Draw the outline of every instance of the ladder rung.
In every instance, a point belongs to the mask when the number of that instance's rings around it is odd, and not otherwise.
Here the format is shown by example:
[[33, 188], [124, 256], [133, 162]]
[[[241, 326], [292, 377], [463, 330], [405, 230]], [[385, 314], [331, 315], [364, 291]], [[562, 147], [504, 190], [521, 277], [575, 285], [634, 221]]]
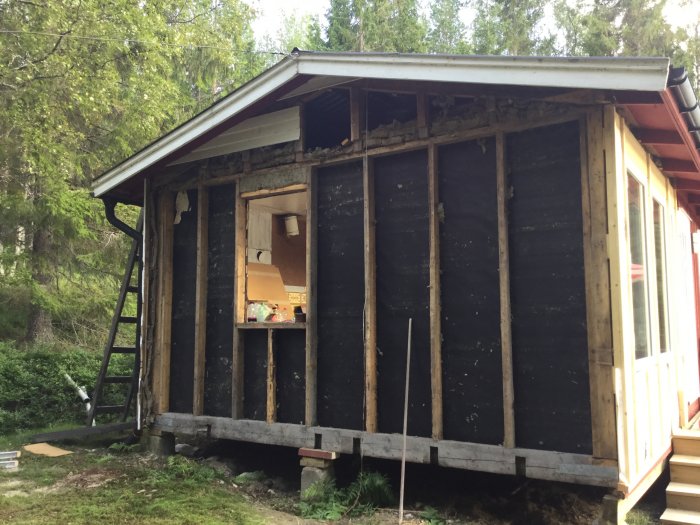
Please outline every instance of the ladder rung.
[[95, 406], [95, 413], [113, 413], [122, 412], [126, 409], [123, 405], [106, 405], [102, 406]]
[[104, 378], [104, 383], [131, 383], [132, 381], [132, 377], [130, 376], [107, 376], [105, 377]]
[[114, 346], [111, 350], [112, 353], [121, 354], [133, 354], [137, 351], [135, 347], [132, 347]]
[[121, 323], [125, 323], [136, 324], [138, 320], [137, 317], [125, 316], [120, 316], [119, 318], [119, 322]]
[[136, 293], [140, 290], [138, 290], [138, 286], [129, 285], [127, 288], [127, 292], [130, 293]]

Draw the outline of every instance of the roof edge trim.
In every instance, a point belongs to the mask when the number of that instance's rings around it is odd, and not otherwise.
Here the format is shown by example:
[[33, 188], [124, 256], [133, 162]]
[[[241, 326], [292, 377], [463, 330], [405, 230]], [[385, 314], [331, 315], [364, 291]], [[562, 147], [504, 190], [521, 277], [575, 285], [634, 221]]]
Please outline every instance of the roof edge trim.
[[170, 132], [103, 174], [93, 182], [93, 193], [95, 197], [100, 197], [128, 179], [153, 165], [197, 138], [210, 129], [220, 124], [256, 102], [267, 94], [288, 82], [298, 75], [297, 59], [288, 57], [237, 89], [229, 95]]
[[451, 82], [548, 87], [562, 87], [588, 89], [605, 89], [647, 91], [663, 91], [666, 86], [670, 62], [668, 58], [612, 57], [510, 57], [439, 55], [411, 55], [368, 53], [359, 56], [347, 53], [302, 53], [300, 54], [299, 73], [309, 75], [346, 76], [358, 76], [369, 78], [405, 79], [441, 82]]

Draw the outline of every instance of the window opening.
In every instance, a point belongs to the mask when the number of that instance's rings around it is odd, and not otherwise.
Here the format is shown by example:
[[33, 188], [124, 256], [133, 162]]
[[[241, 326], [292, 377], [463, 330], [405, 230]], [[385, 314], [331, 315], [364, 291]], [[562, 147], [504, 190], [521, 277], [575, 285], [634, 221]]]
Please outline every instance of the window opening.
[[645, 218], [644, 191], [643, 187], [632, 175], [628, 174], [628, 222], [629, 234], [628, 241], [630, 256], [630, 270], [632, 293], [634, 329], [635, 339], [635, 356], [637, 360], [650, 356], [648, 329], [648, 299], [646, 277], [645, 252]]
[[249, 200], [247, 214], [246, 316], [246, 322], [305, 322], [307, 284], [306, 279], [306, 192], [297, 192]]
[[665, 242], [665, 236], [664, 207], [654, 199], [653, 204], [654, 240], [654, 246], [656, 269], [657, 301], [657, 311], [659, 331], [659, 340], [658, 340], [660, 351], [663, 353], [669, 351], [668, 328], [667, 295], [666, 278], [667, 274], [665, 260], [666, 249]]

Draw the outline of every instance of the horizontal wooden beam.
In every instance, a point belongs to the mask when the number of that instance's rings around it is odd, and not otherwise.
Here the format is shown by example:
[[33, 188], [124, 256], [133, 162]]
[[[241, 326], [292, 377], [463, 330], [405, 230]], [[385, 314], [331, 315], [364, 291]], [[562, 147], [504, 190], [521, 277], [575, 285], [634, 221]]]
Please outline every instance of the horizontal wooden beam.
[[657, 105], [662, 104], [662, 100], [660, 94], [655, 92], [621, 92], [614, 95], [617, 104], [628, 105]]
[[680, 173], [698, 173], [698, 167], [695, 166], [694, 162], [686, 160], [669, 158], [661, 158], [660, 160], [662, 164], [664, 172], [665, 171]]
[[[617, 486], [619, 474], [616, 461], [598, 459], [588, 455], [519, 448], [508, 449], [502, 446], [434, 439], [425, 437], [407, 436], [405, 449], [407, 461], [427, 464], [434, 460], [436, 453], [439, 466], [513, 475], [516, 473], [516, 458], [524, 458], [525, 477], [555, 481], [569, 482], [613, 488]], [[323, 451], [352, 454], [358, 442], [362, 456], [397, 460], [401, 459], [403, 448], [402, 434], [372, 433], [364, 431], [282, 423], [269, 423], [252, 420], [237, 420], [225, 417], [193, 416], [189, 414], [167, 413], [156, 416], [154, 428], [163, 431], [194, 435], [201, 429], [209, 429], [209, 435], [215, 439], [229, 439], [299, 448], [314, 448], [319, 440]]]
[[633, 131], [633, 133], [640, 142], [650, 145], [683, 145], [684, 143], [682, 138], [676, 130], [665, 130], [657, 129], [641, 128]]
[[675, 179], [673, 182], [673, 186], [678, 190], [700, 192], [700, 180], [680, 179]]

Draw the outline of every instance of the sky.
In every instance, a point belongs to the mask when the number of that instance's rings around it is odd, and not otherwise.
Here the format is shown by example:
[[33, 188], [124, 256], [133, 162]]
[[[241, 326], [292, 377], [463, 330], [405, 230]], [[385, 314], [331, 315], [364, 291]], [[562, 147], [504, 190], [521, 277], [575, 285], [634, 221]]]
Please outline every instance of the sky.
[[[267, 35], [274, 39], [282, 26], [283, 21], [287, 15], [293, 14], [299, 18], [305, 15], [323, 16], [329, 5], [329, 0], [247, 0], [260, 14], [253, 26], [258, 41], [263, 41]], [[700, 0], [667, 0], [665, 14], [670, 24], [675, 27], [681, 26], [700, 17]]]

